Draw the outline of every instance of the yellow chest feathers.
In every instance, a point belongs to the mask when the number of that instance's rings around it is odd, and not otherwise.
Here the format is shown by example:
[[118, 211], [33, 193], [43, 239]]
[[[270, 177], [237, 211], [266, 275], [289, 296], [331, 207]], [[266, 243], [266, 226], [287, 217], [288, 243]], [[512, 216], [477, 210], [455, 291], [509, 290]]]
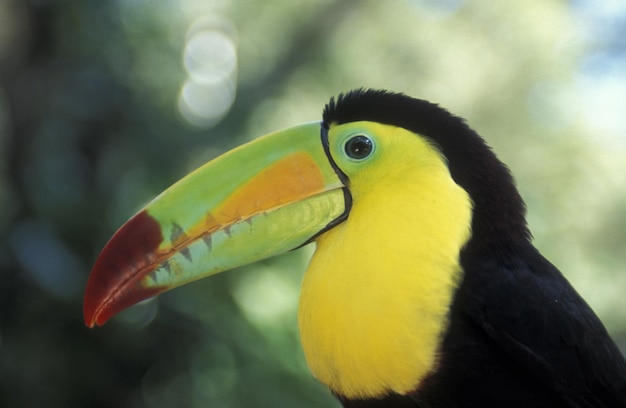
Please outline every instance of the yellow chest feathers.
[[299, 312], [301, 339], [308, 364], [316, 378], [337, 393], [349, 398], [377, 397], [392, 391], [402, 394], [414, 389], [435, 364], [442, 335], [448, 325], [447, 314], [451, 301], [462, 274], [459, 264], [459, 251], [470, 235], [471, 203], [467, 193], [453, 182], [442, 160], [434, 168], [416, 169], [416, 179], [375, 183], [375, 187], [360, 188], [357, 184], [352, 187], [354, 203], [347, 221], [317, 238], [317, 247], [303, 281]]

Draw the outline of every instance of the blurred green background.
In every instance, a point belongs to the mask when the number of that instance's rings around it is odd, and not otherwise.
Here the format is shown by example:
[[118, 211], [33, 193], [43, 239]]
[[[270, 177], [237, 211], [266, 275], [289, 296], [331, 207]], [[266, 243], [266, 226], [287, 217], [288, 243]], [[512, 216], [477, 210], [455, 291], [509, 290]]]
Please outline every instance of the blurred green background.
[[305, 407], [338, 406], [325, 388], [315, 382], [306, 369], [297, 334], [296, 311], [300, 280], [311, 248], [180, 288], [125, 312], [101, 329], [87, 330], [82, 321], [82, 292], [93, 260], [112, 233], [143, 204], [193, 168], [231, 147], [272, 130], [318, 119], [329, 97], [356, 87], [386, 88], [437, 102], [469, 121], [512, 169], [529, 207], [529, 220], [538, 247], [568, 277], [599, 314], [622, 348], [626, 349], [626, 27], [626, 3], [620, 0], [505, 0], [496, 2], [453, 0], [342, 1], [66, 0], [0, 0], [0, 407]]

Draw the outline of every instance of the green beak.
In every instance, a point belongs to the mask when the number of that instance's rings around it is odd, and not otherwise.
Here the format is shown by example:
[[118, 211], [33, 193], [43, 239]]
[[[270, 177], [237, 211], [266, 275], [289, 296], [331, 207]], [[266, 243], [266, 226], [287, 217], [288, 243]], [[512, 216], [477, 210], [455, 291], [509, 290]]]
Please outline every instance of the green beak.
[[320, 233], [343, 220], [349, 209], [349, 194], [325, 151], [320, 123], [310, 123], [267, 135], [235, 149], [202, 166], [169, 188], [122, 226], [105, 246], [95, 263], [87, 284], [84, 302], [84, 322], [90, 327], [103, 324], [118, 312], [144, 299], [195, 280], [292, 250], [307, 243]]

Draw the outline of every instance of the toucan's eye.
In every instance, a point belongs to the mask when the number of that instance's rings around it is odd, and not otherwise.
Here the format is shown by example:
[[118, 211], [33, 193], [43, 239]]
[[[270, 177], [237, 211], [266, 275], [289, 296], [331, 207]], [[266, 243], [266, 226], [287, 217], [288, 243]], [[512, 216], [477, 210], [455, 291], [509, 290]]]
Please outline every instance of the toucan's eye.
[[364, 135], [357, 135], [349, 139], [345, 144], [345, 151], [348, 156], [354, 159], [364, 159], [372, 153], [373, 149], [373, 144], [371, 139]]

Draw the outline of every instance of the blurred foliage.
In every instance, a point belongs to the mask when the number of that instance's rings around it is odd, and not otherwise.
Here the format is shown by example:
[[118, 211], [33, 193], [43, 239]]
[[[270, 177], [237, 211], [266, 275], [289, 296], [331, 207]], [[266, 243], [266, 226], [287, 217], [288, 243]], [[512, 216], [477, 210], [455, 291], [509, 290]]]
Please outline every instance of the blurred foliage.
[[300, 349], [295, 315], [299, 283], [310, 248], [184, 287], [129, 310], [103, 328], [88, 330], [82, 323], [82, 291], [92, 262], [112, 232], [145, 202], [199, 164], [248, 139], [274, 129], [320, 118], [321, 109], [330, 96], [359, 86], [385, 88], [436, 101], [469, 121], [511, 167], [529, 207], [529, 219], [539, 248], [565, 273], [601, 316], [622, 347], [626, 344], [626, 272], [626, 205], [625, 42], [626, 12], [615, 2], [546, 0], [487, 2], [455, 0], [349, 1], [199, 1], [1, 0], [0, 5], [0, 406], [93, 407], [300, 407], [337, 406], [328, 392], [310, 377]]

